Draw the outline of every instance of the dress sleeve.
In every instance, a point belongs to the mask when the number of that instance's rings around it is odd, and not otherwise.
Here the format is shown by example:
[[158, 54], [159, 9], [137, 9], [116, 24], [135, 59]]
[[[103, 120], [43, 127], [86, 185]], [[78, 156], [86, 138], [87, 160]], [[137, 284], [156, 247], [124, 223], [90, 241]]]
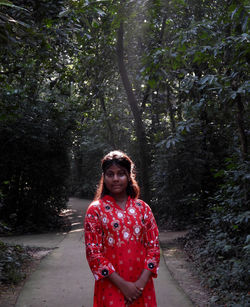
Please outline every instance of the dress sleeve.
[[84, 225], [85, 233], [86, 257], [88, 262], [91, 270], [96, 280], [99, 280], [112, 274], [115, 270], [112, 264], [108, 259], [104, 257], [103, 252], [104, 248], [103, 244], [102, 235], [103, 232], [97, 207], [97, 202], [90, 204], [85, 217]]
[[144, 269], [146, 269], [152, 272], [152, 276], [156, 279], [158, 272], [159, 268], [160, 256], [159, 237], [159, 233], [157, 225], [153, 214], [149, 206], [145, 203], [144, 226], [145, 224], [144, 243], [147, 251], [145, 260], [144, 265]]

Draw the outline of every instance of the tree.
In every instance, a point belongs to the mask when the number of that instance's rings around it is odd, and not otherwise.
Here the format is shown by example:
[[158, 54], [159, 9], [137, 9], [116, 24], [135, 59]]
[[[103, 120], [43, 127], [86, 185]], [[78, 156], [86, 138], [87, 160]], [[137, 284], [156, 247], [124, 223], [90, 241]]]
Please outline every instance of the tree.
[[[9, 12], [5, 11], [5, 16], [12, 16], [4, 25], [6, 39], [6, 44], [1, 45], [0, 55], [1, 59], [1, 90], [0, 135], [1, 149], [0, 162], [2, 171], [0, 177], [1, 205], [1, 218], [8, 222], [16, 229], [23, 231], [39, 230], [53, 227], [59, 224], [58, 215], [66, 205], [67, 197], [67, 182], [69, 171], [69, 161], [68, 153], [71, 143], [71, 132], [75, 124], [77, 108], [69, 91], [65, 91], [70, 83], [68, 79], [68, 71], [64, 69], [64, 76], [57, 77], [62, 71], [62, 67], [67, 67], [67, 60], [63, 54], [67, 49], [69, 40], [65, 40], [65, 44], [62, 48], [61, 41], [62, 35], [69, 32], [67, 26], [64, 34], [58, 30], [62, 25], [60, 17], [55, 18], [61, 9], [62, 2], [52, 3], [31, 1], [25, 4], [21, 1], [16, 1], [17, 7], [7, 1]], [[11, 28], [7, 22], [19, 19]], [[53, 22], [54, 28], [50, 27]]]
[[145, 130], [142, 119], [141, 113], [139, 109], [138, 103], [134, 93], [133, 92], [132, 85], [129, 79], [128, 74], [125, 63], [124, 56], [124, 23], [123, 21], [125, 13], [124, 6], [122, 9], [123, 12], [122, 15], [118, 17], [120, 21], [119, 27], [117, 31], [117, 59], [118, 63], [119, 71], [123, 84], [125, 90], [127, 95], [128, 102], [131, 108], [133, 115], [135, 123], [135, 129], [137, 138], [139, 145], [139, 149], [141, 178], [143, 186], [143, 191], [144, 197], [146, 201], [150, 201], [149, 169], [150, 161], [148, 155], [148, 149], [146, 135]]

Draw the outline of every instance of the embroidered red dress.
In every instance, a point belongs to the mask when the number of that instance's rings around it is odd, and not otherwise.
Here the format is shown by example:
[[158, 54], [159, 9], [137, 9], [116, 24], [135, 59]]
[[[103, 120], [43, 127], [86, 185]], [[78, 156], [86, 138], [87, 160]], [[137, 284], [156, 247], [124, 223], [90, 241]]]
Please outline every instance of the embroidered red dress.
[[120, 208], [112, 197], [107, 195], [101, 199], [90, 204], [85, 217], [85, 233], [86, 255], [90, 268], [93, 273], [95, 278], [94, 307], [107, 307], [111, 306], [116, 307], [125, 306], [125, 299], [121, 292], [107, 277], [115, 271], [127, 281], [135, 282], [140, 276], [144, 268], [150, 270], [152, 275], [144, 289], [141, 297], [134, 302], [131, 307], [157, 307], [153, 281], [151, 277], [157, 277], [160, 257], [160, 253], [158, 235], [158, 229], [154, 217], [150, 208], [143, 200], [128, 198], [126, 205], [125, 210]]

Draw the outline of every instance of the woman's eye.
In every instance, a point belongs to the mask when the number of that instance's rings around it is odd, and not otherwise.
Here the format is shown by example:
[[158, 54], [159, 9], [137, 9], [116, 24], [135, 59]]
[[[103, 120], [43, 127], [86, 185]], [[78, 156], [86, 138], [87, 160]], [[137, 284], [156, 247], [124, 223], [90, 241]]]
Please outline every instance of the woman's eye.
[[[117, 172], [116, 176], [121, 177], [125, 176], [125, 172], [119, 172], [118, 174]], [[116, 175], [114, 173], [106, 173], [106, 176], [109, 177], [114, 177]]]
[[106, 175], [109, 177], [113, 177], [113, 173], [107, 173]]

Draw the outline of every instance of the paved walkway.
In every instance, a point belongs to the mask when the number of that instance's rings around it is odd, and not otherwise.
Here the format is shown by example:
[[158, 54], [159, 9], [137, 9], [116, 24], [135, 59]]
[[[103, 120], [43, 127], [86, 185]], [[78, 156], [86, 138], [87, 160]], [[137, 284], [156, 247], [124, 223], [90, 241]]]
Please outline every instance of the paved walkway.
[[[68, 206], [72, 208], [72, 230], [68, 233], [60, 233], [24, 236], [6, 238], [0, 237], [0, 241], [19, 244], [42, 247], [55, 248], [51, 253], [42, 260], [37, 269], [29, 278], [26, 282], [19, 296], [15, 307], [92, 307], [93, 303], [93, 291], [94, 279], [86, 261], [83, 240], [83, 218], [86, 210], [89, 204], [89, 201], [75, 198], [71, 198]], [[189, 307], [194, 306], [172, 277], [165, 264], [163, 257], [161, 257], [159, 275], [155, 282], [156, 294], [158, 302], [158, 307]]]

